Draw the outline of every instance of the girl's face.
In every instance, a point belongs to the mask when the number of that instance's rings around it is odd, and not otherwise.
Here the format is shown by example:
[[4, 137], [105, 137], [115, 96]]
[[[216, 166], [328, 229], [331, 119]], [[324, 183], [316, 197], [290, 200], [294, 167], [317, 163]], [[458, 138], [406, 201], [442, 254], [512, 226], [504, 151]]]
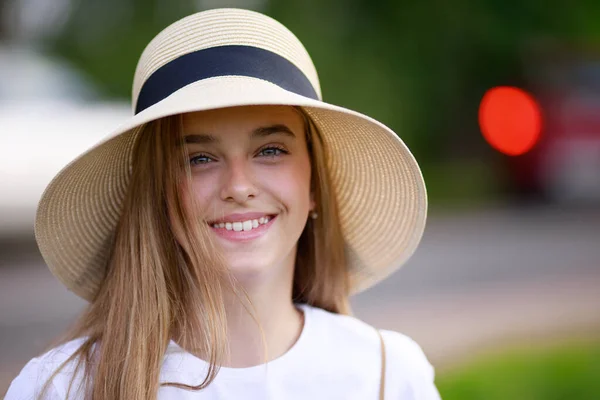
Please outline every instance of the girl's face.
[[187, 208], [191, 206], [190, 197], [194, 199], [201, 215], [222, 248], [227, 262], [233, 274], [243, 282], [292, 269], [295, 261], [297, 242], [304, 228], [310, 211], [314, 206], [310, 189], [311, 169], [302, 116], [294, 108], [283, 106], [247, 106], [184, 114], [183, 127], [185, 146], [190, 165], [192, 180], [191, 187], [183, 190]]

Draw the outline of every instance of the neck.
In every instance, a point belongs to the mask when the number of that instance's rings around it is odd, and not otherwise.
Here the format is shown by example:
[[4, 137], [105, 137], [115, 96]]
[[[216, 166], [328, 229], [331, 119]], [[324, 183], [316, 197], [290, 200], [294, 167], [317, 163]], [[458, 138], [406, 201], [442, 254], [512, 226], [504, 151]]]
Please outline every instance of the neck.
[[248, 367], [261, 364], [279, 357], [288, 351], [294, 344], [298, 338], [303, 328], [303, 314], [294, 305], [292, 299], [293, 263], [287, 268], [278, 269], [282, 272], [268, 279], [242, 284], [251, 302], [251, 308], [247, 311], [237, 298], [233, 296], [226, 301], [226, 306], [228, 329], [228, 337], [230, 356], [224, 366], [237, 368]]

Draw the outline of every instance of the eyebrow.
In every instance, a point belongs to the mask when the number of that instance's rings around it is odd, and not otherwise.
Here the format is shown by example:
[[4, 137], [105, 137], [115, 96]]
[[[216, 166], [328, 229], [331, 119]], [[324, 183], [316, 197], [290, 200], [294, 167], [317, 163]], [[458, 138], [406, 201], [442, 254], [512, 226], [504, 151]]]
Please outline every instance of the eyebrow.
[[[251, 138], [260, 138], [265, 137], [276, 134], [282, 134], [289, 137], [294, 138], [297, 136], [292, 132], [290, 128], [283, 124], [270, 125], [272, 126], [259, 127], [253, 130], [251, 134]], [[203, 144], [218, 143], [220, 140], [216, 137], [212, 135], [208, 134], [191, 134], [185, 136], [184, 141], [188, 144], [194, 143], [195, 144]]]

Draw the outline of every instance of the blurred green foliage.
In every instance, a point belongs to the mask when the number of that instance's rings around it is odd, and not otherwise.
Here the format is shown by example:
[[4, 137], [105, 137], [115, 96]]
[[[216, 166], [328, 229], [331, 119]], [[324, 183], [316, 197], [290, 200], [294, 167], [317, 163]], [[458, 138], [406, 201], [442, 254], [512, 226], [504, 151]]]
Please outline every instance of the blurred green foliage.
[[[306, 46], [318, 70], [325, 100], [360, 111], [381, 121], [399, 133], [424, 167], [426, 180], [437, 194], [436, 182], [456, 181], [457, 177], [445, 172], [458, 160], [484, 161], [494, 164], [499, 158], [484, 142], [479, 133], [477, 122], [478, 105], [485, 90], [497, 85], [517, 85], [528, 89], [522, 73], [524, 54], [538, 41], [580, 46], [596, 42], [600, 37], [600, 1], [548, 2], [541, 0], [488, 0], [474, 1], [406, 0], [305, 0], [301, 1], [265, 0], [259, 10], [277, 19], [293, 31]], [[153, 0], [74, 1], [74, 9], [62, 34], [50, 44], [53, 51], [67, 58], [89, 74], [109, 96], [129, 97], [135, 66], [144, 47], [160, 30], [181, 17], [202, 9], [202, 4], [213, 6], [243, 6], [243, 1]], [[249, 5], [259, 5], [261, 1], [251, 1]]]
[[571, 343], [555, 347], [544, 347], [516, 349], [499, 355], [478, 360], [463, 367], [440, 375], [437, 380], [437, 385], [443, 399], [448, 400], [458, 399], [463, 400], [503, 400], [508, 399], [531, 400], [594, 400], [600, 398], [600, 341]]
[[[438, 159], [447, 152], [446, 146], [461, 147], [451, 142], [468, 139], [467, 132], [476, 132], [476, 106], [486, 88], [499, 84], [519, 84], [521, 53], [531, 40], [552, 38], [576, 44], [594, 41], [600, 33], [600, 3], [590, 0], [548, 3], [541, 0], [500, 0], [443, 2], [438, 0], [407, 1], [385, 0], [305, 0], [301, 2], [269, 0], [262, 11], [284, 23], [301, 39], [311, 54], [319, 72], [326, 100], [350, 107], [373, 116], [396, 129], [422, 159]], [[198, 10], [198, 2], [190, 0], [106, 0], [74, 2], [75, 9], [66, 28], [53, 45], [54, 50], [80, 66], [102, 86], [108, 95], [126, 97], [130, 95], [131, 81], [137, 60], [147, 42], [164, 27], [182, 17]], [[222, 0], [222, 7], [232, 3]]]

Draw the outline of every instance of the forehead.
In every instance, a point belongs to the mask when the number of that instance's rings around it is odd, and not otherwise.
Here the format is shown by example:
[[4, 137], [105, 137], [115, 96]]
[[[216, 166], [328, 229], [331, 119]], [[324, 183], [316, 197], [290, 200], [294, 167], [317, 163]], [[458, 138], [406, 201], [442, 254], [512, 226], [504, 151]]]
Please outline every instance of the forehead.
[[183, 125], [184, 133], [207, 133], [214, 134], [239, 133], [248, 133], [259, 127], [281, 124], [288, 126], [293, 131], [299, 133], [303, 131], [304, 121], [299, 111], [290, 106], [260, 106], [243, 106], [196, 112], [183, 114]]

